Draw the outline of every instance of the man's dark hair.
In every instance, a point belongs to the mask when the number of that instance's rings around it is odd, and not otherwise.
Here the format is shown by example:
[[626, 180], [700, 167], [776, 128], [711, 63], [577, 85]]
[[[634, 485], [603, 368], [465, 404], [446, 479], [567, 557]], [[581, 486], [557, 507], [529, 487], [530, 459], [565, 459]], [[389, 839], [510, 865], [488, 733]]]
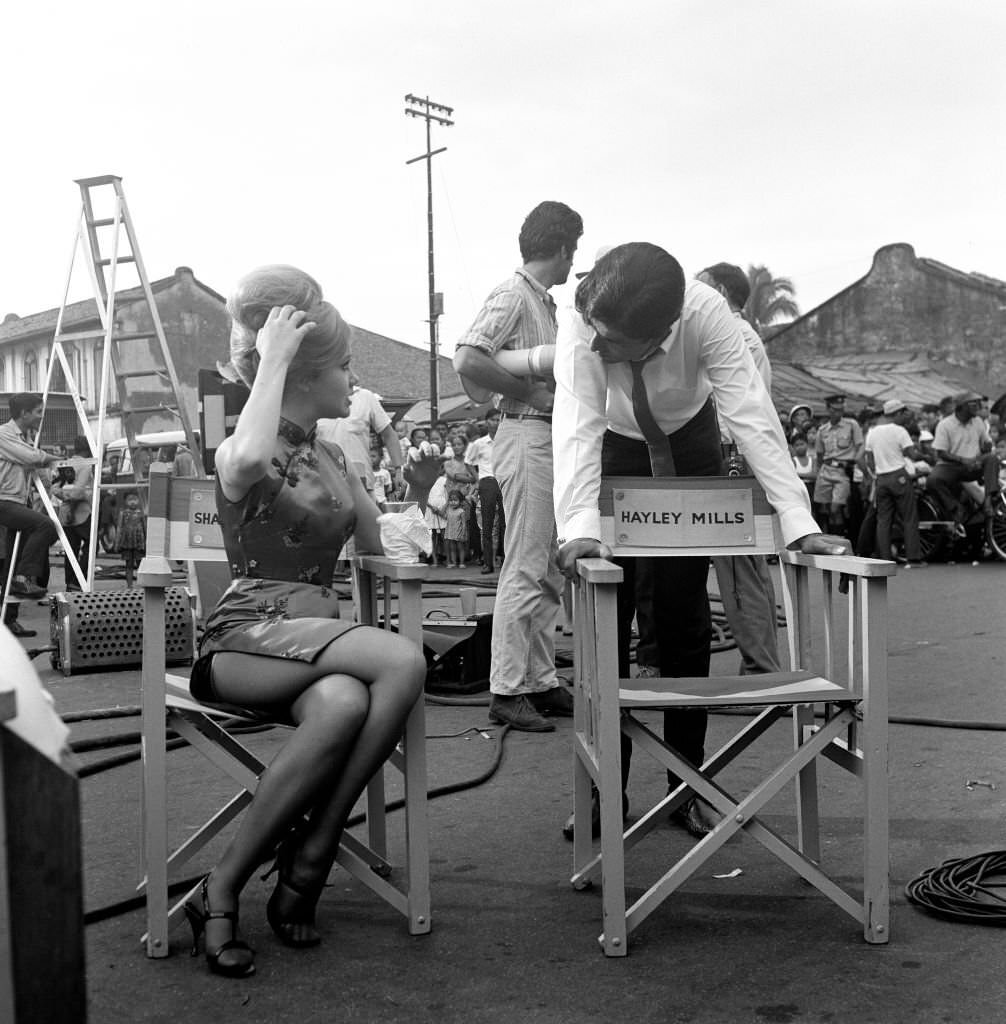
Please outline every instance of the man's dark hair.
[[704, 269], [701, 274], [708, 275], [716, 284], [724, 289], [731, 305], [742, 310], [750, 295], [751, 289], [747, 276], [739, 266], [721, 262]]
[[941, 408], [936, 404], [932, 403], [928, 403], [921, 406], [920, 412], [927, 413], [931, 413], [938, 414]]
[[87, 437], [83, 435], [76, 435], [74, 443], [74, 453], [78, 455], [90, 456], [91, 452], [90, 446]]
[[575, 298], [576, 310], [587, 320], [599, 319], [634, 340], [662, 339], [681, 314], [685, 285], [684, 273], [678, 261], [659, 246], [643, 242], [634, 242], [615, 247], [602, 257], [577, 288]]
[[10, 417], [15, 420], [19, 418], [26, 412], [30, 412], [40, 405], [43, 401], [42, 395], [37, 393], [14, 393], [9, 400]]
[[584, 230], [581, 216], [562, 202], [546, 201], [535, 207], [526, 217], [519, 234], [519, 246], [522, 259], [525, 263], [539, 259], [549, 259], [557, 255], [564, 246], [571, 257]]

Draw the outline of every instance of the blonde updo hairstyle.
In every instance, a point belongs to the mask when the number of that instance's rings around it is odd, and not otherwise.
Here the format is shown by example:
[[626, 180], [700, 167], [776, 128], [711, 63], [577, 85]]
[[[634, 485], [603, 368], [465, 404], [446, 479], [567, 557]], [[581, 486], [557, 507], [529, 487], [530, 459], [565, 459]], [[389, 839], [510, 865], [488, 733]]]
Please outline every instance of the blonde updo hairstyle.
[[306, 319], [317, 324], [303, 339], [287, 373], [286, 388], [314, 379], [318, 374], [334, 364], [342, 363], [349, 355], [351, 329], [334, 306], [323, 300], [321, 287], [310, 275], [295, 267], [287, 265], [269, 265], [252, 270], [240, 280], [226, 305], [233, 320], [230, 341], [231, 365], [249, 389], [254, 382], [260, 359], [256, 346], [257, 334], [264, 324], [272, 308], [290, 305], [307, 313]]

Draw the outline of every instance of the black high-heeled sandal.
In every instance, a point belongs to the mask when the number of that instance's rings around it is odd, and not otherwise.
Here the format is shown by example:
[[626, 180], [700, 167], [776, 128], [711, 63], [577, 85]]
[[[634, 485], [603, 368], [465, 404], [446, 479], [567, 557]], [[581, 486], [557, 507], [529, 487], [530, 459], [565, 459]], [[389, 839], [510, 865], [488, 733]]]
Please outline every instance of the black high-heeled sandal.
[[[214, 950], [210, 950], [205, 941], [205, 930], [207, 922], [211, 920], [228, 920], [233, 922], [232, 936], [236, 935], [238, 920], [238, 911], [213, 912], [210, 908], [208, 900], [207, 877], [201, 883], [200, 893], [202, 908], [198, 908], [190, 901], [185, 902], [184, 911], [193, 933], [192, 957], [198, 956], [198, 945], [200, 936], [204, 936], [205, 957], [211, 972], [230, 977], [247, 977], [255, 973], [254, 952], [247, 943], [234, 937], [226, 941]], [[221, 954], [234, 951], [250, 954], [247, 959], [242, 958], [235, 962], [225, 963], [220, 960]]]
[[[320, 945], [321, 939], [315, 928], [315, 909], [325, 885], [325, 879], [307, 886], [298, 885], [291, 879], [293, 859], [299, 846], [302, 831], [299, 827], [291, 830], [278, 845], [273, 865], [261, 878], [265, 881], [274, 871], [277, 875], [276, 886], [267, 903], [266, 912], [267, 921], [275, 934], [284, 945], [294, 948], [308, 948]], [[294, 904], [294, 915], [281, 916], [278, 905], [282, 897], [281, 890], [285, 890], [294, 897], [289, 902]], [[299, 937], [294, 934], [295, 929], [302, 926], [311, 929], [308, 935]]]

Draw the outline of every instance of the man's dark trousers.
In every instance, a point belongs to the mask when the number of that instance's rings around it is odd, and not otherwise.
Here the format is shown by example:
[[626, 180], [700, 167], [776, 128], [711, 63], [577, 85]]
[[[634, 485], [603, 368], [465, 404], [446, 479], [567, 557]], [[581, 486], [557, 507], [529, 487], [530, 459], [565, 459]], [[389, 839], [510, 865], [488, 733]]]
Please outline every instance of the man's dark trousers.
[[26, 505], [11, 501], [0, 501], [0, 523], [7, 528], [7, 545], [8, 565], [16, 533], [21, 532], [16, 570], [16, 574], [26, 576], [30, 582], [37, 582], [44, 587], [49, 583], [49, 548], [56, 540], [58, 531], [48, 516], [37, 512]]
[[482, 514], [481, 542], [482, 552], [482, 561], [484, 565], [493, 568], [495, 555], [493, 538], [495, 518], [499, 515], [499, 536], [501, 545], [505, 530], [505, 522], [500, 485], [493, 475], [478, 479], [478, 490]]
[[[616, 559], [625, 574], [617, 594], [619, 676], [628, 678], [631, 624], [638, 603], [649, 602], [643, 613], [655, 624], [659, 671], [663, 677], [708, 676], [712, 630], [707, 584], [710, 562], [708, 556]], [[722, 457], [714, 407], [711, 400], [687, 424], [669, 436], [676, 471], [679, 476], [713, 476], [722, 474]], [[653, 477], [647, 443], [607, 431], [602, 445], [602, 473], [606, 476]], [[700, 766], [704, 758], [704, 742], [708, 716], [704, 710], [673, 710], [664, 712], [664, 740], [692, 763]], [[625, 790], [631, 761], [631, 741], [622, 735], [622, 777]], [[669, 783], [677, 783], [669, 774]]]

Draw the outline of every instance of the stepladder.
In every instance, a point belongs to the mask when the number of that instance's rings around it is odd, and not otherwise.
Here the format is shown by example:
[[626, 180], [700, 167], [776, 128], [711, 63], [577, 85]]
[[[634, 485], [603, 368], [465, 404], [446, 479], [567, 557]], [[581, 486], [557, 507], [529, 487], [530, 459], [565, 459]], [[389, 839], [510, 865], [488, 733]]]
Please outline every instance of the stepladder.
[[[182, 430], [198, 476], [204, 476], [201, 453], [142, 255], [120, 176], [106, 175], [76, 180], [81, 198], [64, 290], [47, 362], [43, 398], [46, 405], [51, 391], [64, 390], [71, 395], [79, 422], [79, 436], [87, 439], [88, 451], [76, 453], [71, 465], [54, 467], [64, 478], [51, 481], [49, 472], [33, 475], [33, 503], [51, 518], [67, 558], [69, 583], [89, 592], [93, 587], [102, 486], [101, 477], [110, 404], [121, 422], [121, 430], [131, 451], [135, 450], [140, 432], [169, 425]], [[85, 548], [71, 542], [49, 491], [53, 481], [64, 491], [71, 486], [74, 501], [90, 503], [90, 536]], [[76, 320], [70, 296], [78, 270], [85, 269], [99, 323], [97, 328], [73, 329], [66, 324]], [[90, 416], [83, 397], [82, 364], [77, 353], [89, 349], [96, 366], [100, 362]], [[14, 537], [3, 600], [4, 615], [22, 538]], [[43, 432], [41, 423], [33, 443], [37, 446]]]

